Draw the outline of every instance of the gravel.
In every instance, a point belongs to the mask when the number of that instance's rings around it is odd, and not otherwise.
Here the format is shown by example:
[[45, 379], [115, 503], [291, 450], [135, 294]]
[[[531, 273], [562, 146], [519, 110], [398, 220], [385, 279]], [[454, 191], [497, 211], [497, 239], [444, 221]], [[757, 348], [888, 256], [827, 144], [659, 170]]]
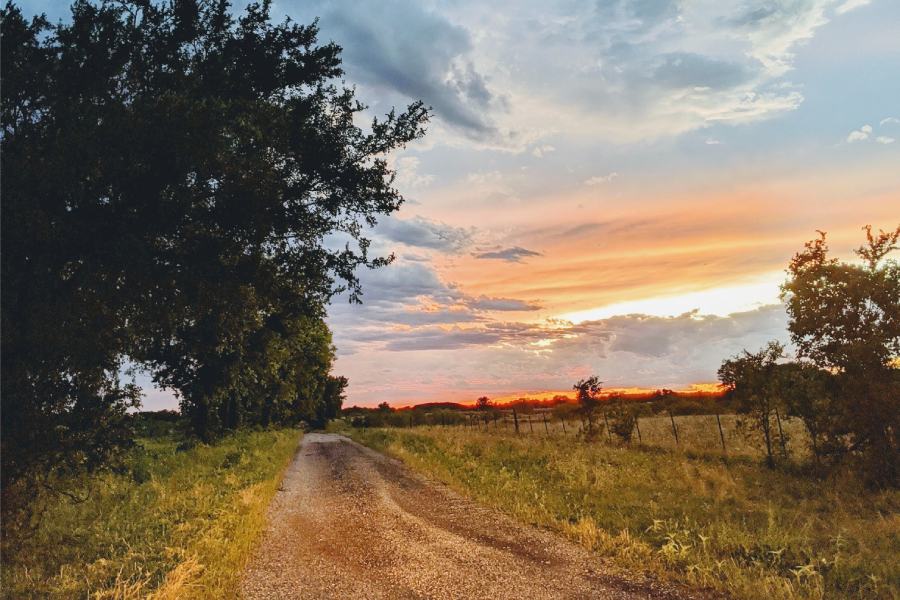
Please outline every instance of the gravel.
[[642, 576], [627, 579], [607, 573], [599, 557], [548, 531], [523, 525], [500, 513], [466, 500], [443, 485], [426, 480], [397, 462], [337, 434], [307, 434], [269, 510], [267, 530], [243, 577], [241, 593], [247, 599], [330, 598], [489, 598], [493, 600], [528, 598], [667, 599], [708, 597]]

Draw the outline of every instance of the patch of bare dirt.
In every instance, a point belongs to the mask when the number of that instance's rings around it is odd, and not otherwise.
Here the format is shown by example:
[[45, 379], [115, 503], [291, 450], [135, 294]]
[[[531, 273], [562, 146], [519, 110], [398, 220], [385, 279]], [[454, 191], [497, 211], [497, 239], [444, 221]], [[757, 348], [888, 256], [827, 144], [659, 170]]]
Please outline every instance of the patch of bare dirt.
[[563, 598], [630, 599], [642, 598], [665, 599], [706, 597], [640, 576], [630, 580], [608, 574], [597, 556], [548, 531], [519, 524], [504, 515], [464, 499], [442, 485], [428, 481], [397, 462], [336, 434], [307, 434], [270, 508], [267, 532], [246, 570], [241, 591], [247, 599], [355, 598], [489, 598], [493, 600]]

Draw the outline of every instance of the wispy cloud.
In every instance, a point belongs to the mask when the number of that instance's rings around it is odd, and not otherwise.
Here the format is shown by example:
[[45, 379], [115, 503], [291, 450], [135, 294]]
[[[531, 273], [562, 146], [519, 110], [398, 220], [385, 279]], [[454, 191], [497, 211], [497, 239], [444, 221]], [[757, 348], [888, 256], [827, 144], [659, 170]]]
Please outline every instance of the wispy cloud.
[[615, 178], [619, 177], [617, 172], [612, 172], [605, 175], [593, 176], [584, 181], [584, 185], [589, 186], [595, 186], [612, 182]]
[[493, 259], [502, 260], [508, 262], [521, 262], [523, 258], [541, 256], [541, 253], [523, 248], [518, 246], [476, 253], [472, 255], [478, 259]]
[[871, 0], [846, 0], [836, 8], [836, 14], [843, 14], [860, 7], [864, 6], [869, 5]]
[[547, 154], [554, 152], [557, 149], [551, 145], [541, 145], [533, 148], [531, 154], [537, 158], [541, 158]]
[[424, 174], [420, 172], [421, 159], [415, 156], [403, 156], [394, 161], [393, 167], [396, 173], [395, 184], [401, 191], [418, 190], [426, 187], [433, 183], [435, 177], [430, 174]]
[[404, 244], [408, 246], [425, 248], [452, 253], [461, 251], [468, 247], [472, 242], [473, 229], [452, 226], [427, 219], [417, 216], [410, 219], [402, 219], [388, 216], [384, 218], [375, 229], [376, 234], [387, 240]]

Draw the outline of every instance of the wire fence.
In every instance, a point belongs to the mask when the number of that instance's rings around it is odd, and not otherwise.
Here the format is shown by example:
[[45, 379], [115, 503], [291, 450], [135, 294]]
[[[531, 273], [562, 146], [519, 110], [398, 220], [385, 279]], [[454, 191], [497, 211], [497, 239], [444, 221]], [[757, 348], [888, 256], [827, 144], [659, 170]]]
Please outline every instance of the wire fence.
[[[483, 411], [410, 414], [400, 418], [394, 418], [384, 425], [406, 428], [446, 428], [499, 435], [581, 439], [621, 446], [641, 446], [717, 455], [724, 457], [746, 457], [761, 458], [766, 453], [757, 432], [748, 426], [746, 419], [739, 415], [729, 413], [711, 414], [676, 415], [666, 411], [654, 414], [637, 416], [630, 431], [623, 435], [617, 434], [606, 411], [598, 411], [592, 427], [584, 416], [561, 415], [550, 409], [535, 409], [528, 411], [509, 409], [492, 409]], [[809, 457], [810, 447], [808, 436], [800, 420], [773, 415], [772, 429], [775, 433], [773, 443], [778, 454], [785, 459], [804, 459]]]

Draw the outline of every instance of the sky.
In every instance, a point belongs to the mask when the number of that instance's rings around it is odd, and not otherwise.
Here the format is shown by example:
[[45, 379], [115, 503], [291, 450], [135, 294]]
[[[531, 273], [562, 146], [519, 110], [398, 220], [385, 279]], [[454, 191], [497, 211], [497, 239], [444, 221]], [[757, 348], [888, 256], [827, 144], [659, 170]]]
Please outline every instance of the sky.
[[[338, 353], [335, 371], [350, 378], [347, 405], [406, 404], [570, 389], [575, 380], [595, 373], [610, 387], [680, 388], [714, 380], [721, 361], [745, 348], [755, 350], [771, 339], [787, 341], [787, 316], [777, 297], [788, 261], [817, 230], [826, 230], [835, 254], [848, 259], [863, 239], [863, 225], [893, 229], [900, 221], [900, 6], [895, 0], [527, 0], [496, 5], [479, 1], [405, 0], [276, 0], [272, 13], [306, 23], [318, 16], [322, 39], [342, 45], [346, 78], [373, 117], [421, 98], [435, 114], [425, 138], [391, 157], [406, 204], [372, 231], [374, 251], [398, 256], [389, 268], [359, 273], [364, 284], [363, 306], [335, 299], [328, 318]], [[170, 393], [147, 386], [146, 408], [174, 406]], [[23, 8], [60, 15], [58, 3], [33, 0]]]

